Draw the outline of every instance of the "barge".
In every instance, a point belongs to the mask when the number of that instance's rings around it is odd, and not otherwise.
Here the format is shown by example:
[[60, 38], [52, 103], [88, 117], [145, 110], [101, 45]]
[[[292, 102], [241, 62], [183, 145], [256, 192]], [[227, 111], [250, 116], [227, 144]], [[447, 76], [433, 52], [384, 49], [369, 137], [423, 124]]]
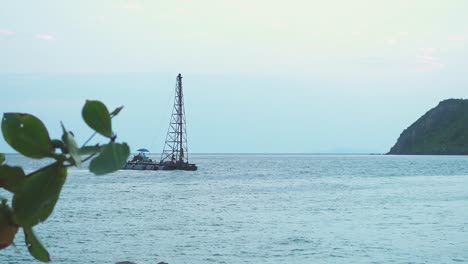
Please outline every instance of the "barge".
[[[198, 168], [196, 164], [190, 163], [188, 157], [187, 136], [185, 110], [183, 96], [183, 92], [182, 77], [180, 73], [176, 77], [175, 98], [174, 105], [165, 142], [163, 151], [159, 162], [153, 161], [145, 156], [144, 152], [141, 152], [133, 157], [131, 161], [128, 161], [122, 169], [127, 170], [177, 170], [196, 171]], [[143, 151], [147, 149], [139, 149]]]

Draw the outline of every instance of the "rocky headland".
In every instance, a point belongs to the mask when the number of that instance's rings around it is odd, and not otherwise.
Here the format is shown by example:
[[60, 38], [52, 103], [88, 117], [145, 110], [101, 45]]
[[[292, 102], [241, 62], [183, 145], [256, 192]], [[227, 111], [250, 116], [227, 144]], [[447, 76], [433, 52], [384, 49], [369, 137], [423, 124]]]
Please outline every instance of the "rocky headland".
[[435, 108], [431, 109], [401, 133], [395, 145], [390, 150], [387, 154], [410, 155], [468, 155], [468, 100], [464, 99], [447, 99], [439, 103]]

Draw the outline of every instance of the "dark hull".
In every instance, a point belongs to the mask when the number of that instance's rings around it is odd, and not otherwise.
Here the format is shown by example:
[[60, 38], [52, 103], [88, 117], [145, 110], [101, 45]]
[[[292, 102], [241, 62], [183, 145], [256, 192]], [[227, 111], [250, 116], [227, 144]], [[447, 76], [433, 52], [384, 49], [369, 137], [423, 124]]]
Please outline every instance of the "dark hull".
[[163, 163], [145, 162], [147, 163], [141, 162], [127, 162], [123, 168], [121, 169], [126, 170], [150, 170], [154, 171], [159, 170], [177, 170], [196, 171], [198, 167], [194, 164], [180, 163], [182, 164], [172, 163]]

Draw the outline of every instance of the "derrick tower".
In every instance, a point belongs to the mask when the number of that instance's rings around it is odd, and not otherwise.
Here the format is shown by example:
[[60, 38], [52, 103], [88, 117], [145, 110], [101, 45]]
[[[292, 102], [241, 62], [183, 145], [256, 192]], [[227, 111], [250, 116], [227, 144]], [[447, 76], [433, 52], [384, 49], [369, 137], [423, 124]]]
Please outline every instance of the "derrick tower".
[[185, 111], [183, 97], [183, 92], [182, 77], [180, 73], [176, 77], [175, 98], [174, 105], [165, 142], [164, 149], [161, 156], [161, 163], [169, 162], [179, 164], [188, 163], [187, 137], [186, 126]]

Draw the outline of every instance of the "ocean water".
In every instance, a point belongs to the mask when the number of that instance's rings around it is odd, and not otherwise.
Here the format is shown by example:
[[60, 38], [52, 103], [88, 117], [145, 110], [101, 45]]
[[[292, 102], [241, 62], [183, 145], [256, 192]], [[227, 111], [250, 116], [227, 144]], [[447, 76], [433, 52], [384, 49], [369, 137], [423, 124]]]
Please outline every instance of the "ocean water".
[[[468, 262], [468, 157], [456, 156], [305, 155], [192, 155], [191, 160], [200, 166], [197, 172], [171, 171], [119, 171], [111, 175], [94, 176], [84, 169], [71, 169], [57, 207], [50, 219], [34, 228], [47, 247], [54, 263], [111, 263], [127, 260], [140, 264], [164, 261], [170, 264], [247, 263], [453, 263]], [[25, 246], [23, 237], [20, 233], [15, 241], [18, 246], [0, 251], [0, 262], [13, 264], [34, 263]], [[7, 162], [20, 165], [31, 171], [42, 165], [42, 161], [28, 160], [16, 155], [8, 155]]]

